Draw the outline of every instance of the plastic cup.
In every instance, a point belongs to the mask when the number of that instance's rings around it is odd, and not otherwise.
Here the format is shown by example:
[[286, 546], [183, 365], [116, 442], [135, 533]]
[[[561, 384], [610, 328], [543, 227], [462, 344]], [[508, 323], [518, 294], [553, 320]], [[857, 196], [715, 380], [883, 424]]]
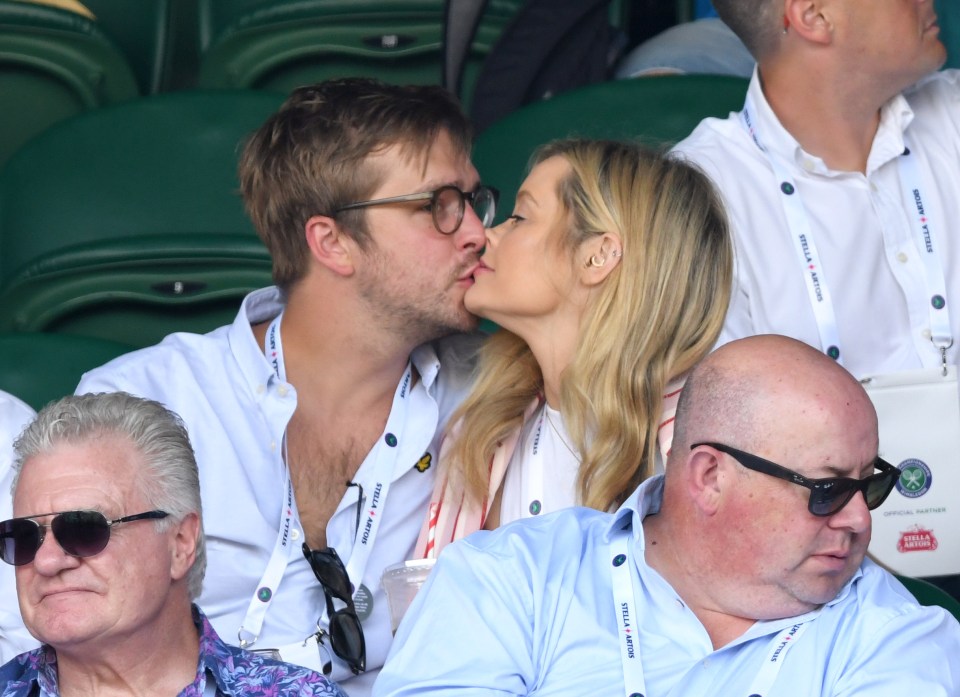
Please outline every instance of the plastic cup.
[[381, 577], [381, 584], [386, 594], [390, 612], [392, 633], [395, 633], [404, 615], [435, 564], [436, 559], [419, 559], [406, 561], [386, 567]]

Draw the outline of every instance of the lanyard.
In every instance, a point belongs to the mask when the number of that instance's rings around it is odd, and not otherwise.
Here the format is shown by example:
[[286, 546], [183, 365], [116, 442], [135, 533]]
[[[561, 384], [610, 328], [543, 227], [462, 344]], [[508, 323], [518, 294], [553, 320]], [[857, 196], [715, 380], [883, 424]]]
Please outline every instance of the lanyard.
[[612, 584], [615, 614], [618, 625], [618, 634], [626, 697], [642, 696], [647, 695], [640, 650], [637, 615], [635, 613], [635, 597], [629, 559], [629, 530], [625, 528], [615, 533], [611, 542], [612, 558]]
[[[396, 391], [384, 436], [374, 448], [375, 462], [373, 470], [374, 483], [366, 510], [366, 517], [357, 533], [350, 557], [346, 564], [347, 573], [355, 588], [355, 593], [359, 592], [362, 580], [378, 530], [399, 451], [397, 433], [404, 433], [408, 414], [409, 398], [412, 387], [412, 367], [409, 363]], [[281, 524], [273, 552], [248, 608], [244, 621], [238, 633], [241, 647], [247, 648], [257, 640], [268, 608], [283, 577], [292, 549], [289, 533], [296, 510], [288, 461], [287, 441], [284, 436], [284, 482], [286, 494], [281, 511]], [[265, 339], [265, 353], [278, 379], [286, 383], [286, 376], [280, 329], [282, 313], [270, 323]]]
[[927, 286], [930, 299], [929, 306], [931, 340], [941, 352], [944, 374], [946, 375], [946, 351], [953, 343], [948, 310], [946, 304], [946, 284], [937, 248], [934, 241], [929, 212], [925, 206], [920, 187], [921, 177], [915, 154], [904, 136], [905, 151], [898, 159], [900, 179], [904, 199], [914, 203], [915, 216], [913, 220], [918, 247], [924, 267]]
[[[812, 229], [796, 183], [788, 168], [782, 160], [766, 149], [761, 140], [752, 97], [748, 94], [742, 114], [743, 124], [758, 148], [766, 157], [780, 185], [781, 200], [800, 265], [803, 271], [823, 350], [842, 365], [838, 326], [830, 293], [823, 272]], [[946, 301], [946, 285], [938, 252], [934, 244], [928, 210], [924, 207], [920, 184], [921, 178], [916, 159], [905, 139], [905, 152], [897, 159], [904, 199], [915, 203], [916, 213], [913, 226], [921, 256], [930, 303], [929, 313], [932, 343], [940, 350], [943, 366], [946, 371], [946, 351], [953, 343]]]
[[530, 516], [537, 516], [543, 511], [545, 493], [544, 488], [545, 465], [544, 451], [547, 422], [547, 406], [545, 400], [541, 406], [539, 417], [535, 423], [533, 436], [530, 447], [530, 457], [526, 464], [526, 469], [528, 476], [528, 487], [527, 498], [529, 499], [528, 512]]
[[[295, 503], [289, 469], [286, 464], [286, 441], [284, 437], [283, 447], [285, 456], [283, 469], [285, 496], [282, 503], [280, 528], [274, 548], [262, 577], [258, 584], [238, 633], [239, 644], [241, 648], [249, 648], [257, 641], [268, 609], [285, 572], [292, 547], [290, 543], [290, 531], [294, 517]], [[280, 341], [279, 328], [282, 313], [270, 324], [265, 341], [265, 353], [279, 379], [285, 380], [285, 372]]]
[[[613, 534], [611, 542], [611, 559], [613, 599], [618, 628], [618, 636], [624, 680], [625, 697], [640, 697], [647, 695], [640, 650], [639, 616], [637, 616], [630, 557], [630, 530], [628, 526]], [[797, 642], [807, 625], [809, 617], [778, 633], [771, 644], [769, 653], [753, 681], [747, 694], [751, 697], [764, 697], [769, 694], [782, 666], [787, 653]]]

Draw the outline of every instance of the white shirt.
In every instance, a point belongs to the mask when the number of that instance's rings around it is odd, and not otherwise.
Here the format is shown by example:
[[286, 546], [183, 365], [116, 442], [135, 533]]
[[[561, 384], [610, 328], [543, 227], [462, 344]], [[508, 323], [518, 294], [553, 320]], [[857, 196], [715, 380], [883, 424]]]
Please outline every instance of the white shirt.
[[619, 643], [621, 611], [614, 603], [611, 540], [624, 526], [628, 530], [633, 581], [633, 636], [642, 661], [647, 693], [652, 697], [746, 697], [761, 667], [768, 661], [782, 631], [801, 621], [807, 625], [782, 662], [767, 697], [901, 697], [906, 694], [928, 697], [954, 697], [960, 693], [960, 624], [942, 607], [923, 607], [888, 573], [867, 559], [837, 597], [818, 610], [799, 617], [756, 622], [744, 635], [715, 651], [705, 628], [663, 577], [645, 563], [642, 518], [661, 509], [662, 475], [647, 479], [614, 515], [577, 507], [478, 533], [447, 546], [399, 627], [391, 654], [374, 688], [375, 697], [526, 695], [542, 697], [624, 696], [624, 682]]
[[[269, 320], [283, 310], [278, 291], [268, 287], [247, 296], [234, 323], [205, 335], [171, 334], [159, 345], [128, 354], [84, 375], [77, 393], [122, 390], [157, 400], [179, 414], [187, 425], [199, 464], [208, 560], [204, 589], [197, 602], [225, 642], [238, 644], [238, 632], [278, 538], [285, 488], [282, 446], [285, 429], [297, 405], [295, 387], [278, 379], [251, 330], [251, 325]], [[354, 678], [344, 663], [335, 657], [332, 676], [354, 696], [367, 694], [392, 642], [389, 614], [379, 579], [384, 567], [410, 557], [433, 485], [439, 437], [448, 417], [469, 389], [474, 338], [453, 337], [417, 348], [410, 358], [420, 376], [410, 395], [410, 410], [404, 431], [394, 434], [399, 455], [385, 506], [380, 502], [383, 517], [362, 579], [350, 578], [373, 593], [372, 615], [361, 620], [365, 635], [367, 672]], [[290, 532], [294, 548], [253, 649], [274, 648], [304, 639], [315, 632], [325, 607], [324, 592], [300, 550], [304, 535], [296, 517]], [[327, 542], [348, 565], [357, 532], [358, 488], [344, 486], [342, 498], [326, 529]], [[375, 458], [368, 454], [353, 480], [362, 484], [369, 507]], [[301, 491], [296, 494], [301, 500], [309, 493]]]
[[548, 513], [577, 504], [577, 479], [580, 461], [572, 449], [572, 441], [566, 431], [560, 412], [547, 406], [545, 402], [524, 425], [518, 445], [514, 451], [504, 477], [500, 514], [500, 525], [519, 519]]
[[[27, 424], [33, 420], [35, 413], [32, 408], [17, 398], [5, 392], [0, 392], [0, 521], [13, 518], [11, 489], [14, 477], [13, 463], [14, 455], [12, 444]], [[20, 653], [36, 648], [39, 644], [23, 627], [17, 600], [14, 567], [0, 561], [0, 605], [0, 664], [5, 663]]]
[[[880, 124], [868, 160], [866, 174], [830, 170], [822, 160], [805, 152], [779, 122], [764, 97], [756, 71], [749, 88], [764, 146], [789, 166], [806, 211], [820, 255], [822, 275], [832, 294], [844, 366], [856, 376], [938, 366], [941, 356], [930, 340], [930, 300], [914, 229], [907, 215], [914, 202], [904, 201], [897, 162], [908, 136], [922, 175], [923, 197], [943, 265], [954, 344], [947, 352], [948, 361], [955, 364], [960, 353], [960, 213], [960, 70], [947, 70], [929, 76], [882, 107]], [[782, 204], [779, 185], [766, 158], [746, 131], [738, 113], [726, 119], [707, 118], [675, 148], [704, 169], [720, 190], [731, 220], [737, 258], [734, 291], [720, 343], [746, 336], [767, 333], [786, 334], [823, 350], [804, 278]]]

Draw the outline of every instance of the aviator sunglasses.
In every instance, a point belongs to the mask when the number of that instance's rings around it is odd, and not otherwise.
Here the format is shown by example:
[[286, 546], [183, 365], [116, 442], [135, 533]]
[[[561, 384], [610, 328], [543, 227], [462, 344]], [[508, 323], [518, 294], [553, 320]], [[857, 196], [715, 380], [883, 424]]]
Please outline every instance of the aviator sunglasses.
[[[167, 512], [156, 510], [109, 520], [100, 511], [78, 510], [9, 519], [0, 523], [0, 558], [8, 564], [19, 566], [31, 563], [42, 545], [48, 528], [52, 531], [55, 539], [64, 552], [72, 556], [82, 558], [94, 556], [104, 550], [110, 540], [111, 528], [115, 525], [146, 519], [161, 519], [168, 516]], [[34, 519], [53, 516], [49, 524], [41, 524]]]
[[877, 456], [873, 467], [881, 472], [861, 479], [842, 477], [820, 478], [812, 479], [765, 459], [723, 444], [711, 442], [702, 442], [691, 445], [691, 449], [704, 445], [728, 454], [746, 468], [800, 485], [810, 490], [808, 509], [814, 516], [830, 516], [844, 508], [857, 492], [862, 492], [868, 509], [873, 510], [880, 506], [888, 497], [901, 473], [899, 469]]
[[[335, 549], [331, 547], [321, 550], [311, 550], [305, 542], [301, 548], [324, 592], [329, 620], [329, 633], [332, 648], [335, 654], [347, 663], [353, 673], [358, 674], [365, 670], [365, 641], [362, 626], [358, 617], [352, 596], [352, 589], [348, 574]], [[345, 603], [346, 607], [339, 610], [334, 610], [333, 597]]]

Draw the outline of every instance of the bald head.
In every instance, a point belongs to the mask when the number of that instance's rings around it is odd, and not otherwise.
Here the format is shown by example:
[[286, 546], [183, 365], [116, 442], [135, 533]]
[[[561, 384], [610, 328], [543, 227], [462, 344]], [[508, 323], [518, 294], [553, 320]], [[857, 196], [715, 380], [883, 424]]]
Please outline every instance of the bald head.
[[[876, 416], [868, 397], [856, 379], [833, 360], [802, 342], [776, 335], [762, 335], [736, 341], [725, 345], [705, 358], [692, 373], [682, 393], [678, 407], [672, 453], [682, 459], [693, 443], [705, 441], [724, 442], [757, 453], [770, 452], [771, 442], [787, 448], [793, 439], [807, 441], [813, 438], [840, 437], [852, 429], [876, 442]], [[801, 421], [805, 430], [819, 426], [820, 433], [797, 433]]]
[[[827, 356], [793, 339], [766, 334], [726, 344], [703, 360], [686, 383], [680, 401], [660, 512], [643, 520], [649, 544], [648, 562], [667, 578], [712, 632], [722, 626], [708, 624], [722, 618], [748, 624], [756, 619], [772, 619], [802, 614], [830, 600], [853, 575], [864, 557], [870, 537], [871, 519], [865, 498], [858, 494], [832, 513], [816, 516], [809, 508], [811, 490], [792, 479], [746, 466], [742, 456], [760, 458], [786, 468], [808, 480], [830, 478], [861, 479], [873, 472], [878, 443], [876, 414], [864, 390], [852, 376]], [[676, 549], [680, 564], [660, 549]]]

